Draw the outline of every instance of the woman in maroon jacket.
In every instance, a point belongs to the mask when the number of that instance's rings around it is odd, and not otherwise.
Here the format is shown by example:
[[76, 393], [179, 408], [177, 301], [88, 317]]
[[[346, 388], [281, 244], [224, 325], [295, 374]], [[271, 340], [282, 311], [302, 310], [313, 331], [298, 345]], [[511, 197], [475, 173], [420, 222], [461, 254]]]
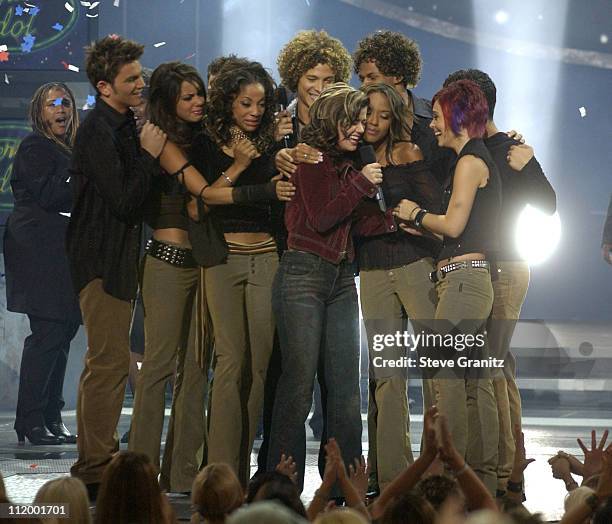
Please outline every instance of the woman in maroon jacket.
[[[361, 455], [361, 426], [359, 379], [359, 331], [358, 306], [353, 267], [354, 251], [352, 236], [380, 234], [396, 229], [391, 213], [383, 214], [375, 207], [359, 206], [364, 200], [374, 197], [383, 176], [378, 163], [366, 165], [360, 172], [354, 167], [352, 159], [364, 132], [368, 100], [364, 94], [341, 82], [328, 87], [312, 105], [310, 111], [311, 121], [302, 131], [302, 141], [323, 152], [323, 161], [317, 164], [300, 164], [292, 180], [296, 187], [296, 196], [287, 205], [285, 217], [288, 234], [288, 250], [284, 254], [273, 285], [273, 308], [277, 323], [282, 357], [282, 372], [278, 386], [273, 413], [268, 467], [272, 470], [283, 453], [294, 458], [298, 468], [300, 490], [303, 486], [305, 458], [305, 423], [311, 404], [314, 378], [317, 371], [321, 387], [326, 428], [322, 441], [335, 437], [343, 451], [345, 463], [351, 463]], [[318, 462], [322, 474], [324, 463], [322, 452]]]

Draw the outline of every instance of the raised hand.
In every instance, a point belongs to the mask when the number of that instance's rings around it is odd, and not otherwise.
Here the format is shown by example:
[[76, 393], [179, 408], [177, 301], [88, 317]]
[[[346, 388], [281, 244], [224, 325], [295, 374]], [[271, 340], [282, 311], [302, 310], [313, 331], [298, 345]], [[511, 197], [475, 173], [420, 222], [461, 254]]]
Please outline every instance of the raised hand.
[[363, 455], [362, 455], [360, 459], [355, 458], [354, 465], [350, 464], [349, 467], [349, 479], [352, 484], [360, 495], [361, 500], [365, 500], [368, 486], [368, 480], [370, 469]]
[[513, 469], [513, 473], [522, 475], [524, 471], [535, 459], [530, 458], [526, 458], [526, 452], [524, 442], [524, 433], [521, 431], [520, 426], [515, 426], [513, 434], [515, 443], [515, 451]]
[[282, 453], [280, 461], [276, 467], [275, 470], [291, 479], [294, 484], [297, 482], [297, 466], [292, 456], [287, 456]]
[[577, 442], [584, 454], [583, 477], [585, 480], [599, 473], [602, 467], [602, 460], [605, 446], [609, 432], [605, 429], [598, 446], [596, 442], [596, 430], [591, 430], [591, 450], [588, 449], [580, 438], [577, 439]]

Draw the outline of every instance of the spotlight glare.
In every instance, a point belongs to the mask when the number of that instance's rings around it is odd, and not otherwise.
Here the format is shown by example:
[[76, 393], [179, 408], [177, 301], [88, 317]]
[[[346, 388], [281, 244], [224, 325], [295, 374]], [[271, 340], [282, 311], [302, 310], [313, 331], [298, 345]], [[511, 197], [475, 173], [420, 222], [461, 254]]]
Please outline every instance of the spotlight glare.
[[495, 13], [495, 21], [499, 24], [505, 24], [509, 19], [509, 15], [506, 11], [502, 10], [500, 10]]
[[552, 215], [548, 215], [537, 209], [527, 204], [518, 219], [515, 235], [516, 246], [522, 258], [531, 265], [536, 265], [542, 263], [551, 256], [558, 246], [561, 236], [561, 223], [560, 218], [557, 212]]

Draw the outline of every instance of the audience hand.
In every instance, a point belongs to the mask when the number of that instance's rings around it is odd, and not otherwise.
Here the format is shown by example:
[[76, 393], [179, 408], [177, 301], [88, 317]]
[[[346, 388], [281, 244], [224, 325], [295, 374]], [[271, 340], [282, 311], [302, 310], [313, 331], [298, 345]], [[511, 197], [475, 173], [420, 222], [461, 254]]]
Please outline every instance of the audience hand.
[[141, 147], [149, 153], [152, 157], [157, 158], [160, 156], [167, 139], [167, 135], [157, 126], [147, 121], [143, 126], [140, 135], [140, 139]]
[[612, 496], [612, 445], [611, 443], [602, 454], [602, 468], [596, 493], [600, 501], [601, 500]]
[[596, 430], [591, 430], [591, 450], [587, 449], [582, 440], [578, 437], [577, 441], [585, 456], [583, 470], [583, 477], [585, 480], [599, 473], [602, 468], [602, 461], [604, 450], [608, 435], [608, 430], [605, 430], [598, 445], [596, 443]]
[[365, 500], [368, 486], [368, 479], [370, 471], [369, 465], [368, 465], [363, 455], [360, 459], [355, 459], [355, 465], [349, 465], [349, 480], [358, 492], [360, 496], [361, 500]]
[[297, 481], [297, 465], [294, 460], [292, 456], [287, 456], [282, 453], [280, 461], [274, 470], [286, 476], [295, 484]]
[[602, 255], [605, 262], [612, 265], [612, 244], [608, 243], [604, 243], [602, 246]]
[[465, 464], [465, 460], [455, 447], [448, 426], [448, 422], [445, 415], [439, 414], [437, 418], [438, 424], [437, 430], [439, 433], [439, 451], [441, 460], [453, 471], [458, 471], [462, 469]]
[[526, 458], [526, 452], [524, 442], [524, 433], [521, 431], [520, 426], [515, 426], [514, 431], [515, 451], [513, 467], [512, 473], [518, 477], [519, 477], [516, 481], [520, 480], [524, 471], [535, 459], [530, 458]]
[[402, 199], [397, 207], [394, 209], [393, 214], [395, 216], [400, 220], [405, 221], [410, 221], [414, 219], [416, 214], [415, 211], [419, 207], [418, 204], [413, 201], [406, 199]]
[[433, 460], [438, 453], [438, 436], [435, 429], [436, 419], [438, 416], [438, 408], [435, 406], [431, 406], [425, 413], [423, 421], [424, 426], [423, 429], [423, 438], [422, 443], [423, 447], [421, 455], [429, 458]]

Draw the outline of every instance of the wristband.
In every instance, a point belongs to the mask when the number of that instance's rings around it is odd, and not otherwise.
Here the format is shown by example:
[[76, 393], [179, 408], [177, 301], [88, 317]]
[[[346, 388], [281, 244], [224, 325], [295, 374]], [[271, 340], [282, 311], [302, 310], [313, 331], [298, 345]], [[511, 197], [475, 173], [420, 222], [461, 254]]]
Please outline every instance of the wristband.
[[414, 214], [420, 210], [420, 209], [417, 205], [412, 211], [409, 216], [409, 221], [412, 221], [413, 217]]
[[523, 483], [521, 482], [514, 482], [508, 479], [507, 484], [507, 491], [515, 493], [522, 493], [523, 489]]
[[428, 212], [428, 211], [424, 209], [420, 209], [416, 215], [414, 221], [415, 226], [419, 228], [423, 227], [422, 226], [422, 222], [424, 217]]
[[210, 186], [206, 184], [206, 185], [203, 186], [199, 193], [197, 197], [198, 199], [202, 199], [204, 191]]
[[175, 172], [170, 174], [170, 176], [174, 177], [175, 176], [184, 175], [184, 170], [188, 168], [188, 167], [192, 165], [191, 162], [186, 162], [181, 168]]

